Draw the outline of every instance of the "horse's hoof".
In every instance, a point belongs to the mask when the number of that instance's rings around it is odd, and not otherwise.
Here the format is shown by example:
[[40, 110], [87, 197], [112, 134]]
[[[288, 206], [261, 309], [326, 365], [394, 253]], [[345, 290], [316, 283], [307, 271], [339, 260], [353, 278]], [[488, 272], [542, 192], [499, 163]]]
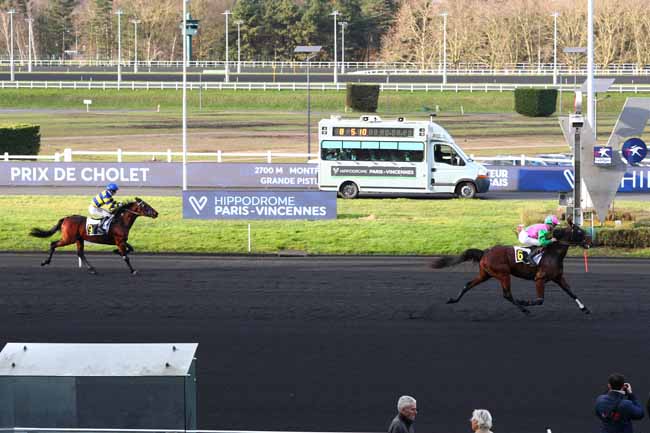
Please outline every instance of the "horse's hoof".
[[591, 311], [587, 308], [586, 307], [582, 309], [583, 313], [587, 314], [591, 314]]
[[41, 264], [41, 266], [45, 266], [49, 265], [49, 262], [45, 261], [44, 260]]
[[448, 304], [452, 304], [458, 302], [455, 299], [451, 298], [445, 303]]
[[531, 311], [527, 309], [523, 309], [521, 310], [526, 316], [530, 316], [531, 315]]
[[88, 269], [88, 273], [92, 275], [97, 275], [97, 271], [93, 268], [89, 268], [91, 269]]
[[133, 275], [137, 275], [137, 270], [134, 270], [130, 273]]

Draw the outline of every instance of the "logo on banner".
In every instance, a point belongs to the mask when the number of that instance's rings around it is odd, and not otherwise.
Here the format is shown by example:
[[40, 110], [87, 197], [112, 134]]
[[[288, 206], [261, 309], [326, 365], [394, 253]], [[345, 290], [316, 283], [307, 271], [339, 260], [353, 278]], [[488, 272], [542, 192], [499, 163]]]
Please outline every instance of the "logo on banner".
[[188, 200], [193, 209], [198, 216], [205, 207], [208, 201], [208, 197], [206, 196], [202, 196], [198, 199], [194, 196], [190, 196]]
[[575, 177], [574, 172], [570, 169], [564, 169], [563, 174], [565, 179], [572, 189], [574, 188], [575, 181]]
[[612, 161], [612, 147], [608, 146], [594, 146], [594, 165], [611, 165]]
[[645, 158], [647, 154], [647, 147], [645, 143], [639, 138], [632, 138], [625, 141], [622, 147], [622, 153], [625, 159], [632, 165], [637, 164]]

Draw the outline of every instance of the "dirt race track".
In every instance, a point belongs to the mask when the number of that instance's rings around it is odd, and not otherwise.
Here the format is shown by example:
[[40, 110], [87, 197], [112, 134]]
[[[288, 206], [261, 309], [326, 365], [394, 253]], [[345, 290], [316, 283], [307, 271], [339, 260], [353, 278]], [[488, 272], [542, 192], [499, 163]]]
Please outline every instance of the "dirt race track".
[[[264, 257], [132, 256], [140, 275], [130, 276], [119, 257], [100, 253], [88, 257], [101, 273], [96, 277], [76, 269], [76, 256], [58, 252], [49, 269], [38, 266], [45, 254], [6, 254], [0, 254], [0, 344], [10, 341], [59, 342], [198, 342], [199, 429], [338, 431], [385, 431], [395, 412], [396, 397], [405, 393], [418, 398], [417, 432], [467, 433], [472, 409], [483, 407], [493, 412], [496, 432], [537, 433], [541, 432], [584, 433], [597, 430], [592, 401], [603, 389], [609, 372], [624, 372], [645, 405], [650, 385], [650, 261], [613, 259], [591, 260], [589, 273], [585, 275], [582, 260], [568, 260], [566, 277], [593, 314], [585, 316], [555, 284], [548, 287], [546, 304], [526, 317], [502, 299], [496, 281], [475, 288], [457, 305], [444, 304], [473, 274], [476, 265], [465, 264], [451, 270], [428, 270], [426, 258], [383, 257], [289, 258]], [[515, 297], [534, 297], [532, 282], [514, 281]], [[641, 421], [636, 431], [650, 431], [648, 419]]]

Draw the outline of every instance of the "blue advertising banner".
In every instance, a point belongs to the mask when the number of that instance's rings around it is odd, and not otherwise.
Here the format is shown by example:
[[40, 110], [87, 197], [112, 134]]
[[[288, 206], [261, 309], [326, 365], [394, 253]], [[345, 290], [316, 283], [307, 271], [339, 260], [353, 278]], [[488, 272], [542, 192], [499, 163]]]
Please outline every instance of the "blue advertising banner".
[[[490, 191], [517, 191], [540, 192], [565, 192], [572, 191], [574, 186], [574, 175], [572, 167], [537, 167], [533, 168], [523, 167], [499, 167], [489, 166], [491, 183]], [[628, 170], [622, 179], [617, 192], [650, 193], [650, 168], [640, 168]]]
[[336, 192], [304, 191], [241, 191], [212, 190], [208, 191], [183, 191], [183, 218], [191, 219], [258, 220], [311, 220], [336, 219]]

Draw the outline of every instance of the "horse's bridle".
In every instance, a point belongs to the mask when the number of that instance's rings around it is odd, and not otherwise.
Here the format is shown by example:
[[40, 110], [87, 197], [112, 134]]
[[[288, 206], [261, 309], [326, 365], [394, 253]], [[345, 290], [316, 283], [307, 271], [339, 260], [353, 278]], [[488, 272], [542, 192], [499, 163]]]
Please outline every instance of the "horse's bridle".
[[[127, 208], [124, 208], [123, 211], [125, 211], [135, 215], [142, 216], [145, 214], [143, 213], [141, 213], [135, 212]], [[142, 202], [143, 201], [140, 200], [136, 201], [138, 209], [142, 207]]]

